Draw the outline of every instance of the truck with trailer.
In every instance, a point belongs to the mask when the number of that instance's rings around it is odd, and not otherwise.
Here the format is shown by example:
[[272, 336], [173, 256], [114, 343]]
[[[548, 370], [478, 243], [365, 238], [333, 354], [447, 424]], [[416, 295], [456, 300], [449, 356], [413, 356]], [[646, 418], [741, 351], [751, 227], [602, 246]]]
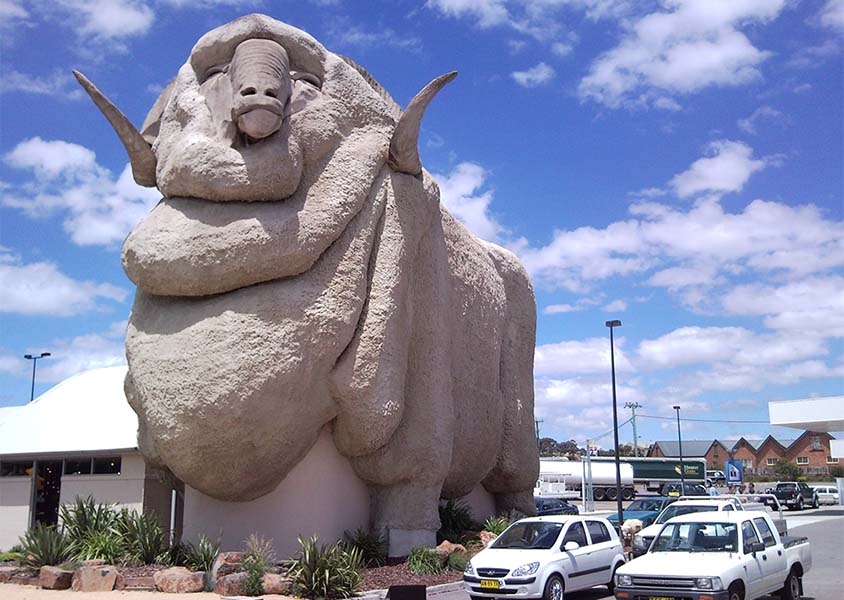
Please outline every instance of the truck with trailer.
[[[681, 482], [681, 461], [677, 458], [647, 457], [620, 457], [621, 463], [629, 465], [633, 472], [633, 483], [641, 489], [662, 494], [663, 486], [668, 483]], [[688, 483], [706, 483], [706, 461], [702, 458], [685, 458], [682, 462], [683, 470], [683, 479]], [[614, 463], [614, 457], [591, 457], [593, 470], [596, 464]]]
[[[588, 487], [590, 471], [594, 500], [616, 500], [617, 496], [615, 463], [592, 461], [591, 466], [585, 460], [573, 461], [563, 458], [540, 458], [540, 473], [534, 491], [534, 497], [578, 498], [582, 496], [584, 486]], [[630, 464], [621, 463], [621, 470], [622, 499], [631, 500], [635, 494], [633, 483], [633, 469]]]

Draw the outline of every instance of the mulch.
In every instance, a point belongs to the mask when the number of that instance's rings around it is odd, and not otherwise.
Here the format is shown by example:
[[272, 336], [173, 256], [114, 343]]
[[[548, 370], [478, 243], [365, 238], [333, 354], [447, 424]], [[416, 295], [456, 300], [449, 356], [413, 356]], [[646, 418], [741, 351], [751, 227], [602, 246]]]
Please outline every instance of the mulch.
[[122, 565], [117, 568], [124, 577], [138, 578], [145, 577], [152, 577], [157, 572], [169, 568], [168, 565]]
[[420, 584], [431, 586], [460, 581], [462, 577], [462, 572], [447, 569], [436, 575], [417, 575], [411, 572], [406, 563], [366, 569], [363, 581], [358, 588], [359, 591], [367, 591], [388, 588], [392, 585]]

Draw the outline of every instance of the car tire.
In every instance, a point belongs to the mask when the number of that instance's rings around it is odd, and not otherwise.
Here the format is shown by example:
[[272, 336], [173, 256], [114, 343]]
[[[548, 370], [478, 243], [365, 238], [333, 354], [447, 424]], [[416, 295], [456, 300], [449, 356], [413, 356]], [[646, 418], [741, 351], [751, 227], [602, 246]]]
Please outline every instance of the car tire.
[[744, 600], [744, 592], [739, 586], [733, 585], [728, 589], [728, 600]]
[[624, 488], [622, 491], [622, 496], [623, 500], [628, 501], [633, 499], [634, 495], [634, 490], [630, 488]]
[[595, 488], [593, 491], [593, 497], [595, 501], [603, 501], [606, 497], [606, 492], [605, 488], [602, 488], [598, 487], [600, 488]]
[[611, 501], [615, 501], [618, 497], [618, 494], [616, 488], [608, 488], [606, 491], [606, 499]]
[[609, 581], [606, 585], [609, 595], [612, 596], [614, 595], [615, 584], [614, 581], [615, 574], [617, 570], [620, 565], [617, 565], [613, 568], [611, 577]]
[[561, 577], [556, 574], [552, 574], [547, 581], [543, 594], [543, 600], [563, 600], [564, 594], [564, 583]]
[[786, 579], [784, 587], [778, 592], [779, 595], [782, 600], [797, 600], [801, 597], [800, 590], [801, 588], [800, 579], [793, 569]]
[[804, 510], [804, 502], [801, 496], [798, 501], [797, 508], [795, 509], [800, 511]]
[[819, 500], [817, 495], [816, 495], [814, 496], [813, 497], [812, 508], [817, 509], [819, 508]]

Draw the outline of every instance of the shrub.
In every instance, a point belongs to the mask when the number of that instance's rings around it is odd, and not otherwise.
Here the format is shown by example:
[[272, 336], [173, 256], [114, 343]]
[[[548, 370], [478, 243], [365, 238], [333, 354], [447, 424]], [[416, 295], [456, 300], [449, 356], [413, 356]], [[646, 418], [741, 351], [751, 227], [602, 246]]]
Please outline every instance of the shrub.
[[476, 525], [472, 519], [471, 512], [468, 506], [464, 501], [450, 499], [439, 506], [439, 514], [441, 523], [441, 527], [437, 534], [438, 542], [446, 539], [457, 542], [463, 531], [473, 529]]
[[80, 560], [97, 559], [103, 559], [109, 564], [115, 564], [124, 560], [127, 556], [127, 540], [115, 530], [107, 530], [89, 533], [84, 539], [72, 542], [73, 558]]
[[835, 466], [830, 469], [830, 476], [834, 478], [843, 477], [844, 477], [844, 466]]
[[435, 575], [441, 573], [443, 569], [438, 553], [431, 548], [417, 547], [411, 550], [407, 560], [407, 565], [410, 571], [417, 575]]
[[307, 539], [298, 538], [300, 548], [288, 573], [295, 586], [297, 593], [307, 598], [348, 598], [354, 594], [354, 589], [362, 582], [364, 565], [362, 553], [357, 547], [349, 547], [341, 543], [330, 545], [319, 545], [317, 536], [313, 536]]
[[154, 564], [163, 560], [167, 547], [163, 530], [157, 518], [153, 515], [123, 510], [120, 515], [119, 529], [125, 536], [127, 554], [145, 564]]
[[49, 526], [39, 523], [27, 531], [20, 539], [20, 553], [18, 559], [20, 565], [27, 568], [36, 569], [46, 565], [55, 566], [60, 564], [70, 558], [72, 549], [68, 539], [61, 530], [53, 526]]
[[368, 567], [376, 567], [385, 565], [387, 560], [388, 546], [384, 537], [375, 532], [369, 533], [359, 527], [352, 533], [345, 531], [344, 536], [345, 544], [359, 549], [364, 560], [364, 564]]
[[799, 469], [793, 462], [780, 458], [773, 467], [773, 471], [781, 480], [796, 480], [800, 473]]
[[247, 576], [244, 585], [244, 590], [247, 596], [257, 596], [264, 593], [262, 582], [263, 575], [272, 567], [276, 559], [275, 552], [271, 541], [256, 534], [251, 534], [245, 542], [246, 548], [243, 558], [243, 566]]
[[217, 555], [219, 553], [221, 544], [221, 535], [213, 542], [203, 533], [196, 544], [189, 542], [182, 547], [185, 565], [195, 571], [201, 571], [210, 572]]
[[462, 572], [464, 571], [469, 560], [468, 555], [460, 552], [456, 552], [449, 555], [447, 563], [448, 568], [455, 571]]
[[505, 516], [493, 516], [486, 519], [483, 525], [484, 530], [499, 536], [512, 522]]
[[89, 495], [84, 499], [77, 496], [73, 503], [63, 504], [60, 509], [60, 523], [69, 539], [74, 542], [78, 542], [93, 534], [112, 530], [116, 527], [119, 513], [115, 510], [114, 506], [102, 503], [96, 503], [93, 496]]

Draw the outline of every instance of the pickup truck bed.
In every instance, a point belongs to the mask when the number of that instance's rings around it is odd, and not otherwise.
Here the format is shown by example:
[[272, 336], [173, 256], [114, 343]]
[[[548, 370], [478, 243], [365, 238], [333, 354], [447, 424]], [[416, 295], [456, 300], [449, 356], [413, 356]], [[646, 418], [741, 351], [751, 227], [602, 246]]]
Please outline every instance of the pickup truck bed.
[[792, 536], [786, 535], [780, 537], [784, 548], [788, 548], [792, 547], [801, 543], [808, 542], [808, 538], [803, 536]]

